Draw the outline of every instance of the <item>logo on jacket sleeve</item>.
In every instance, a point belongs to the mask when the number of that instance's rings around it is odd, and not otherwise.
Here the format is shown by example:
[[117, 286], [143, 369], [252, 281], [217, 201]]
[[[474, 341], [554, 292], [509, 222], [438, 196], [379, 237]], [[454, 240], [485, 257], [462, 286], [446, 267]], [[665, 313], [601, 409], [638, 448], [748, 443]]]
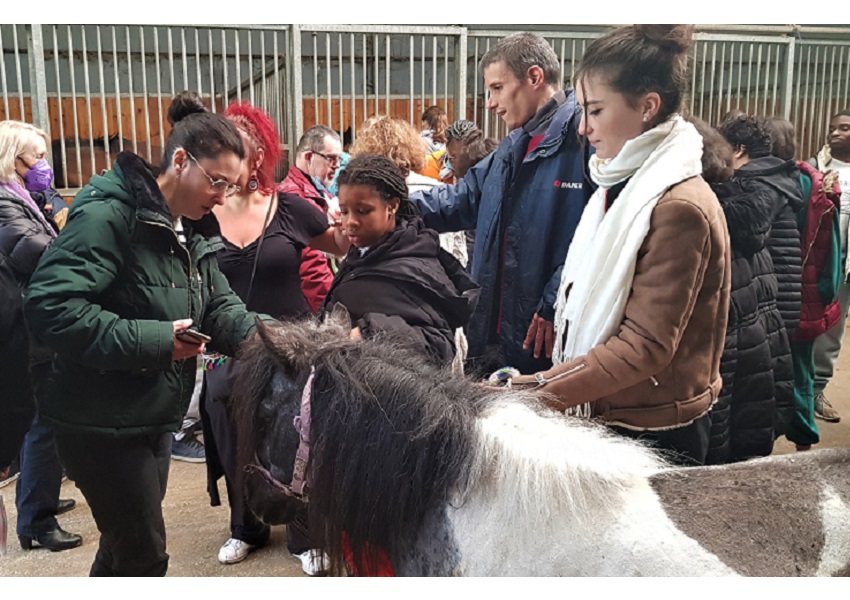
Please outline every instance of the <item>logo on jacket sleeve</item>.
[[563, 182], [556, 179], [554, 182], [554, 187], [562, 189], [583, 189], [583, 185], [582, 182]]

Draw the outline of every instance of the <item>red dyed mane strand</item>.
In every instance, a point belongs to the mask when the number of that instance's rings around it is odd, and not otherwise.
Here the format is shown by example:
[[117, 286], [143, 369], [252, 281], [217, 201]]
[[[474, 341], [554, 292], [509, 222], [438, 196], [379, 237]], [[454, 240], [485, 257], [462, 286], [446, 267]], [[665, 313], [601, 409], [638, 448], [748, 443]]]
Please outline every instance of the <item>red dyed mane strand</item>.
[[281, 157], [280, 140], [275, 124], [265, 112], [247, 102], [234, 102], [226, 108], [224, 115], [232, 120], [239, 128], [243, 130], [256, 146], [264, 150], [264, 160], [257, 174], [260, 186], [264, 192], [269, 193], [275, 190], [274, 171]]

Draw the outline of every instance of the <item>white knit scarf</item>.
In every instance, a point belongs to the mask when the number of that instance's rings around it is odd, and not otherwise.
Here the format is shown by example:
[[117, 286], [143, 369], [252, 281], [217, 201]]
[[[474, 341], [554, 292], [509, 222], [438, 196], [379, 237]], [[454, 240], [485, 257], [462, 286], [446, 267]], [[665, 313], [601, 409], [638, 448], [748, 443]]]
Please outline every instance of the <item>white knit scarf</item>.
[[[590, 177], [600, 186], [590, 200], [583, 213], [567, 255], [556, 302], [554, 364], [566, 363], [589, 352], [592, 348], [618, 334], [632, 285], [638, 252], [649, 230], [651, 215], [659, 199], [670, 187], [701, 173], [702, 138], [693, 126], [677, 115], [626, 143], [615, 158], [602, 160], [593, 155], [589, 161]], [[610, 209], [605, 212], [606, 192], [610, 187], [631, 178]], [[590, 416], [589, 404], [572, 409], [571, 414]]]

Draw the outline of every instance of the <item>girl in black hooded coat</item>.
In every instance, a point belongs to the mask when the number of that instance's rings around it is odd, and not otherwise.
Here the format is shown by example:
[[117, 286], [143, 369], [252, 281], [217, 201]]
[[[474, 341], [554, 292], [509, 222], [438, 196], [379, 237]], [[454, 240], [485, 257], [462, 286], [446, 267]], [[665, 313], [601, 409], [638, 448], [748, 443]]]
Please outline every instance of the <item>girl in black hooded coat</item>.
[[730, 309], [720, 370], [724, 385], [710, 413], [712, 423], [706, 464], [721, 464], [771, 454], [775, 438], [785, 433], [793, 411], [793, 369], [789, 338], [779, 301], [780, 286], [770, 246], [771, 235], [775, 233], [775, 204], [770, 194], [760, 189], [747, 189], [733, 178], [732, 160], [733, 149], [721, 134], [699, 119], [689, 118], [703, 137], [703, 176], [716, 194], [725, 214], [732, 249]]
[[732, 286], [726, 340], [720, 368], [724, 386], [712, 411], [712, 430], [706, 464], [720, 464], [771, 454], [776, 438], [785, 433], [793, 411], [793, 368], [789, 338], [778, 304], [779, 284], [767, 241], [770, 235], [772, 219], [771, 200], [761, 191], [746, 192], [731, 184], [712, 186], [723, 208], [729, 230], [732, 252]]
[[330, 313], [338, 303], [347, 309], [352, 319], [352, 338], [369, 338], [381, 334], [404, 338], [437, 364], [449, 364], [455, 356], [454, 330], [466, 324], [475, 306], [479, 289], [456, 259], [440, 248], [438, 234], [426, 228], [407, 199], [407, 186], [398, 168], [384, 156], [366, 154], [354, 158], [339, 176], [339, 196], [342, 225], [352, 244], [343, 264], [337, 274], [320, 311], [320, 317]]

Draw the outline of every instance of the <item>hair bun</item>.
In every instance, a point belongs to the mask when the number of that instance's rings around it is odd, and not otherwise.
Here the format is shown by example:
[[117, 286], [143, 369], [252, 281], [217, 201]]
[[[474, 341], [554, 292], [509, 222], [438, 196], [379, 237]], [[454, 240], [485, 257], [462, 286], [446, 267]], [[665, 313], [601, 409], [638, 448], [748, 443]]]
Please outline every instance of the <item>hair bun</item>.
[[172, 126], [183, 119], [192, 114], [203, 113], [209, 112], [200, 97], [196, 92], [188, 91], [183, 91], [173, 97], [168, 112], [167, 119]]
[[647, 40], [658, 45], [662, 48], [669, 51], [677, 53], [685, 53], [689, 51], [693, 42], [694, 25], [644, 24], [642, 25], [634, 25], [636, 31]]

